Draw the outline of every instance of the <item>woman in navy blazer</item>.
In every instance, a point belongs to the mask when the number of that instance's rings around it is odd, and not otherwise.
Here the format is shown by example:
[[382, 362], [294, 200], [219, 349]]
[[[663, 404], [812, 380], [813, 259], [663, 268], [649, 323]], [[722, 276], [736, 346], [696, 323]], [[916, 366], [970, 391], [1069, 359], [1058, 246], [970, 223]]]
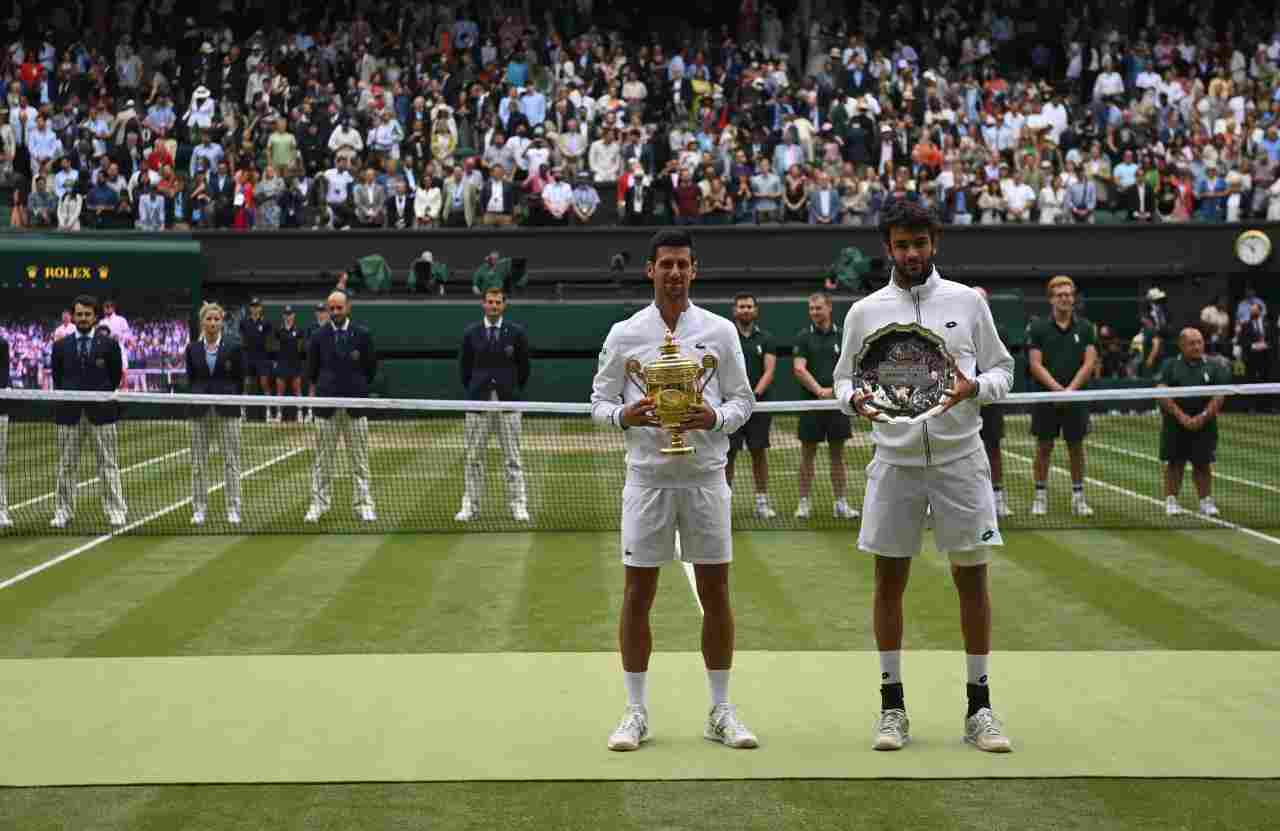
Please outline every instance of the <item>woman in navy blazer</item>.
[[[240, 525], [241, 489], [241, 425], [238, 406], [233, 405], [194, 405], [189, 410], [192, 438], [192, 525], [203, 525], [206, 517], [208, 486], [206, 471], [209, 460], [210, 437], [216, 432], [224, 457], [226, 519], [230, 525]], [[246, 370], [245, 358], [239, 346], [223, 340], [224, 310], [217, 303], [205, 303], [200, 310], [200, 337], [186, 347], [185, 365], [191, 394], [234, 396], [242, 394]]]

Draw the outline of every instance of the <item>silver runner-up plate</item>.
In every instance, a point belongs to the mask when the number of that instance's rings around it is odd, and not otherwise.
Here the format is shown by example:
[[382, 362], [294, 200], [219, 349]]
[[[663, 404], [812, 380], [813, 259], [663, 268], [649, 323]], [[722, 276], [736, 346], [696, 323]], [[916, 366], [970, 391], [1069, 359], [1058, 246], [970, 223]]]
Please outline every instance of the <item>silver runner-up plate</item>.
[[883, 327], [866, 338], [854, 362], [854, 389], [871, 395], [863, 407], [872, 412], [874, 420], [884, 423], [911, 424], [919, 423], [939, 413], [948, 401], [947, 392], [952, 389], [955, 381], [954, 363], [941, 337], [917, 323], [895, 323]]

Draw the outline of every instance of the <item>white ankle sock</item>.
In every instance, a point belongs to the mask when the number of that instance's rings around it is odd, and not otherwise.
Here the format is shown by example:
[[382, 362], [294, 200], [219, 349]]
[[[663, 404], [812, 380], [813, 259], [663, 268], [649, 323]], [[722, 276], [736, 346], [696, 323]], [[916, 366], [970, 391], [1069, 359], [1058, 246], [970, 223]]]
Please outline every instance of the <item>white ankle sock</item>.
[[629, 706], [637, 706], [647, 708], [647, 672], [624, 672], [624, 680], [627, 692]]
[[986, 686], [988, 682], [988, 654], [976, 655], [966, 654], [967, 678], [967, 683]]
[[707, 670], [709, 683], [712, 707], [722, 704], [727, 704], [729, 700], [728, 694], [730, 670]]
[[879, 655], [882, 685], [901, 683], [901, 650], [881, 651]]

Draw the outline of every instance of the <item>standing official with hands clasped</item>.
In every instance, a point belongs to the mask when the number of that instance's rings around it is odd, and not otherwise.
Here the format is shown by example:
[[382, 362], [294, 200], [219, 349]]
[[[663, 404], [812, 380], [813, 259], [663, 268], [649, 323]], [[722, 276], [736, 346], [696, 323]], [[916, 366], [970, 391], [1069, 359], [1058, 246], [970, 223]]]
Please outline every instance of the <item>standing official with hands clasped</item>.
[[[990, 309], [975, 290], [941, 276], [933, 264], [941, 229], [935, 217], [921, 204], [896, 199], [885, 206], [880, 219], [886, 255], [893, 262], [890, 284], [854, 304], [846, 317], [844, 349], [834, 372], [836, 398], [845, 411], [871, 418], [875, 456], [869, 464], [858, 548], [875, 555], [873, 625], [880, 659], [881, 709], [872, 746], [878, 750], [900, 750], [910, 740], [901, 663], [904, 625], [903, 600], [912, 561], [921, 551], [926, 509], [932, 509], [936, 550], [948, 557], [959, 598], [961, 626], [966, 655], [968, 709], [964, 721], [964, 740], [987, 752], [1007, 752], [1012, 748], [991, 708], [987, 671], [991, 640], [991, 609], [987, 569], [992, 547], [1002, 545], [991, 484], [991, 470], [979, 436], [980, 406], [1002, 400], [1012, 385], [1013, 358], [1000, 341]], [[888, 325], [915, 323], [944, 340], [957, 376], [942, 412], [918, 424], [877, 422], [865, 406], [871, 394], [853, 388], [854, 361], [869, 337]]]
[[[86, 426], [93, 432], [104, 511], [111, 526], [118, 527], [125, 525], [127, 512], [117, 459], [119, 410], [116, 403], [63, 403], [55, 406], [55, 415], [60, 451], [55, 494], [55, 514], [50, 526], [64, 529], [74, 516], [77, 471], [81, 444]], [[97, 318], [97, 299], [82, 294], [74, 300], [73, 315], [76, 332], [56, 342], [52, 350], [52, 373], [55, 390], [111, 392], [119, 387], [123, 372], [120, 348], [110, 336], [95, 333]]]
[[[307, 379], [316, 385], [317, 397], [367, 398], [376, 370], [376, 357], [372, 335], [365, 327], [355, 324], [350, 318], [350, 299], [344, 291], [336, 290], [328, 296], [329, 322], [314, 334], [308, 344]], [[335, 471], [338, 435], [340, 431], [351, 462], [353, 482], [353, 511], [362, 522], [374, 522], [376, 518], [368, 456], [368, 417], [361, 411], [316, 407], [314, 411], [317, 433], [313, 471], [311, 504], [304, 518], [307, 523], [316, 523], [331, 507], [331, 485]]]
[[[748, 374], [757, 402], [765, 400], [773, 381], [777, 361], [776, 348], [772, 336], [757, 324], [760, 312], [756, 298], [748, 293], [740, 293], [734, 299], [734, 318]], [[745, 444], [750, 453], [755, 490], [755, 516], [759, 519], [772, 519], [777, 516], [768, 498], [768, 450], [770, 446], [771, 413], [755, 411], [741, 428], [731, 435], [726, 465], [726, 479], [731, 488], [734, 480], [735, 457]]]
[[[1212, 466], [1215, 461], [1218, 438], [1217, 416], [1225, 399], [1220, 395], [1215, 397], [1173, 398], [1160, 399], [1163, 415], [1159, 457], [1166, 464], [1165, 475], [1166, 513], [1171, 516], [1182, 513], [1178, 500], [1186, 464], [1190, 461], [1199, 498], [1199, 513], [1215, 518], [1219, 513], [1212, 495]], [[1179, 387], [1230, 384], [1232, 380], [1230, 368], [1220, 362], [1204, 360], [1204, 337], [1199, 330], [1189, 327], [1181, 332], [1179, 341], [1180, 355], [1166, 360], [1155, 377], [1157, 387]]]
[[[207, 471], [212, 437], [216, 438], [223, 452], [226, 514], [227, 522], [232, 525], [240, 525], [241, 491], [241, 425], [237, 406], [196, 405], [189, 409], [192, 439], [192, 525], [201, 526], [206, 520], [208, 493]], [[244, 354], [239, 346], [224, 341], [223, 332], [225, 312], [217, 303], [205, 303], [200, 310], [200, 337], [185, 348], [186, 370], [191, 394], [237, 396], [242, 394], [246, 370]]]
[[[591, 396], [593, 421], [625, 432], [627, 475], [622, 495], [621, 549], [625, 578], [619, 637], [628, 705], [620, 723], [608, 739], [608, 748], [617, 751], [637, 750], [648, 738], [647, 671], [653, 646], [649, 615], [656, 595], [660, 566], [676, 558], [693, 565], [697, 593], [703, 609], [702, 651], [712, 697], [703, 737], [736, 748], [756, 748], [758, 738], [740, 721], [727, 693], [735, 639], [729, 588], [729, 567], [732, 559], [731, 494], [724, 472], [730, 436], [748, 421], [755, 404], [737, 332], [730, 322], [691, 303], [689, 293], [697, 268], [692, 236], [681, 229], [659, 231], [651, 240], [646, 276], [654, 283], [655, 303], [612, 327], [601, 350]], [[691, 411], [683, 423], [693, 454], [663, 455], [671, 436], [658, 425], [655, 400], [628, 381], [627, 363], [633, 360], [644, 366], [657, 360], [667, 332], [671, 332], [683, 356], [700, 364], [708, 355], [717, 359], [717, 372], [706, 381], [701, 409]]]
[[[530, 362], [528, 338], [525, 327], [504, 319], [506, 304], [504, 290], [490, 287], [484, 294], [482, 320], [468, 326], [464, 333], [459, 359], [461, 379], [468, 401], [512, 401], [520, 398], [530, 376]], [[520, 522], [530, 522], [526, 488], [520, 450], [521, 414], [517, 412], [466, 412], [464, 433], [465, 451], [464, 492], [461, 509], [454, 518], [459, 522], [470, 522], [480, 510], [484, 491], [484, 461], [491, 433], [496, 430], [504, 458], [504, 468], [510, 508], [513, 518]]]
[[[286, 306], [283, 312], [283, 321], [275, 331], [277, 345], [274, 373], [277, 396], [284, 396], [291, 392], [293, 396], [301, 398], [303, 365], [306, 359], [306, 349], [308, 334], [297, 327], [295, 311], [292, 306]], [[282, 423], [284, 418], [283, 407], [277, 407], [274, 419], [275, 423]], [[299, 406], [296, 413], [296, 421], [303, 422], [303, 408]]]

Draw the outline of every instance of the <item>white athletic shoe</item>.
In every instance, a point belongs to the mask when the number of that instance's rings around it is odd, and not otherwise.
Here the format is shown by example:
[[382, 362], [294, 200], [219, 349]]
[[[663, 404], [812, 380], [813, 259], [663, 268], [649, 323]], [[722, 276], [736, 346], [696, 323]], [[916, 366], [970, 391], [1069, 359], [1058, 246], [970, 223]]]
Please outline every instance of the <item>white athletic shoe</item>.
[[838, 499], [833, 505], [833, 517], [837, 519], [856, 519], [860, 514], [854, 509], [843, 499]]
[[309, 523], [317, 523], [324, 514], [325, 512], [320, 506], [313, 504], [309, 507], [304, 519], [304, 522]]
[[1043, 516], [1047, 514], [1048, 505], [1047, 504], [1047, 496], [1041, 492], [1037, 492], [1033, 500], [1031, 510], [1032, 515], [1037, 516]]
[[518, 503], [511, 506], [512, 514], [515, 521], [520, 522], [530, 522], [531, 518], [526, 506]]
[[1006, 493], [1002, 490], [994, 492], [994, 496], [997, 516], [1002, 518], [1010, 516], [1012, 512], [1008, 505]]
[[304, 415], [300, 410], [296, 415], [296, 423], [300, 424], [304, 423]]
[[1201, 514], [1212, 517], [1217, 517], [1220, 513], [1212, 497], [1206, 497], [1201, 499], [1199, 509]]
[[754, 512], [756, 519], [769, 520], [776, 518], [777, 514], [769, 502], [767, 497], [757, 496]]
[[732, 704], [718, 704], [710, 711], [704, 735], [707, 740], [718, 742], [735, 749], [750, 749], [759, 747], [758, 737], [737, 718], [736, 709]]
[[202, 511], [193, 512], [191, 519], [191, 524], [195, 526], [204, 526], [206, 519], [205, 513]]
[[229, 525], [241, 525], [241, 518], [239, 512], [236, 510], [228, 510], [226, 518]]
[[57, 529], [63, 529], [70, 522], [71, 517], [65, 513], [57, 512], [50, 522], [50, 527]]
[[607, 743], [608, 749], [615, 751], [633, 751], [650, 738], [646, 708], [638, 706], [629, 706], [626, 711], [619, 725], [610, 735]]
[[470, 503], [464, 501], [460, 510], [454, 517], [456, 522], [469, 522], [473, 520], [477, 511], [476, 507]]
[[126, 516], [122, 514], [110, 515], [108, 521], [109, 525], [116, 528], [123, 527], [126, 523]]
[[0, 528], [8, 528], [13, 526], [13, 522], [7, 511], [0, 510]]
[[1071, 508], [1074, 515], [1082, 517], [1092, 516], [1094, 512], [1087, 503], [1082, 493], [1073, 493], [1071, 504]]
[[1166, 499], [1165, 508], [1167, 516], [1173, 516], [1183, 513], [1182, 509], [1178, 503], [1176, 497], [1168, 496]]
[[366, 507], [359, 509], [358, 514], [359, 518], [362, 522], [371, 523], [376, 521], [377, 517], [375, 511], [372, 507]]
[[996, 753], [1006, 753], [1012, 750], [1010, 739], [1003, 732], [1002, 724], [989, 708], [983, 708], [966, 719], [964, 741], [974, 745], [980, 750]]
[[875, 723], [875, 733], [873, 743], [873, 749], [883, 751], [900, 750], [910, 742], [909, 727], [909, 720], [904, 710], [895, 708], [881, 711]]
[[799, 500], [794, 516], [795, 519], [806, 520], [810, 518], [811, 512], [810, 504], [808, 498], [803, 498]]

